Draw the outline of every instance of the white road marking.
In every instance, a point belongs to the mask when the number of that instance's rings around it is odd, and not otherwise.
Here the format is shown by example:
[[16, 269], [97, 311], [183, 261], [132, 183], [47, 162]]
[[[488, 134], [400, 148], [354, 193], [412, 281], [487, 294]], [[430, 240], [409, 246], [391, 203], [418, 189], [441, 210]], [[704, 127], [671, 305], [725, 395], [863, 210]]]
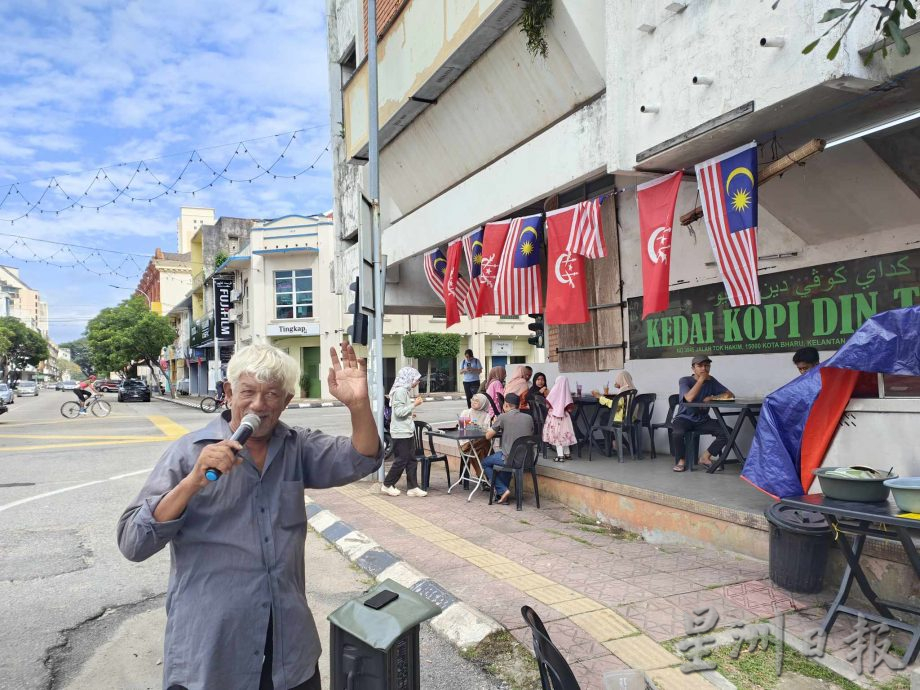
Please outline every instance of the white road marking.
[[136, 475], [150, 472], [153, 468], [145, 469], [113, 476], [106, 479], [98, 480], [64, 488], [22, 499], [6, 504], [0, 506], [0, 512], [30, 502], [62, 493], [79, 489], [109, 481], [117, 480]]

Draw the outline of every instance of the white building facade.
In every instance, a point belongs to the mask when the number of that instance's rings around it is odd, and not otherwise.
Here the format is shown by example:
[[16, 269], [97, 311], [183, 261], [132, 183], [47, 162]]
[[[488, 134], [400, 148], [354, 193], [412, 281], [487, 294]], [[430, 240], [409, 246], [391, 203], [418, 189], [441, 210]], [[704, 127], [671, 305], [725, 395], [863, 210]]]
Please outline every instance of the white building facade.
[[[863, 63], [865, 52], [877, 40], [875, 11], [867, 8], [855, 21], [834, 61], [823, 57], [836, 35], [808, 56], [800, 50], [826, 29], [818, 22], [827, 7], [820, 2], [738, 3], [731, 0], [650, 1], [555, 0], [553, 19], [546, 25], [547, 57], [531, 57], [516, 23], [524, 3], [518, 0], [487, 0], [440, 3], [411, 0], [378, 17], [380, 157], [382, 248], [388, 259], [387, 312], [409, 314], [444, 309], [423, 278], [422, 254], [491, 221], [524, 215], [608, 195], [602, 207], [608, 258], [587, 262], [590, 323], [550, 328], [546, 356], [560, 370], [591, 386], [609, 381], [614, 370], [630, 368], [640, 389], [666, 398], [689, 369], [689, 355], [704, 350], [718, 356], [714, 372], [739, 395], [763, 395], [795, 376], [791, 351], [813, 343], [826, 357], [872, 312], [920, 302], [920, 251], [920, 177], [910, 159], [920, 152], [919, 119], [842, 142], [870, 127], [915, 113], [920, 106], [920, 36], [906, 29], [913, 52]], [[762, 291], [820, 273], [826, 302], [773, 294], [744, 328], [744, 314], [714, 311], [718, 333], [693, 343], [680, 336], [661, 343], [661, 332], [676, 323], [641, 320], [642, 275], [636, 184], [676, 170], [686, 171], [677, 202], [677, 218], [698, 206], [694, 164], [756, 140], [762, 165], [819, 138], [835, 144], [759, 188], [759, 271]], [[332, 132], [334, 136], [336, 291], [342, 293], [356, 268], [360, 194], [367, 189], [367, 66], [362, 4], [356, 0], [328, 0]], [[683, 227], [676, 217], [672, 237], [671, 306], [661, 317], [703, 318], [722, 285], [702, 219]], [[855, 284], [866, 258], [883, 262], [887, 279], [865, 289]], [[826, 274], [839, 269], [847, 282], [830, 284]], [[736, 319], [743, 319], [737, 344], [730, 332]], [[762, 320], [773, 313], [773, 332]]]

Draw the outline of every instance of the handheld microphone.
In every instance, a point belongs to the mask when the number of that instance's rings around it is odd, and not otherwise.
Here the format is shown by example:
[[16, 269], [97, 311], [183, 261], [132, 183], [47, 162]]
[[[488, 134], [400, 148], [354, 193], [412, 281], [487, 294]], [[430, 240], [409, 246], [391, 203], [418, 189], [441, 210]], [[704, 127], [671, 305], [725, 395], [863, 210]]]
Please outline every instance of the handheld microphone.
[[[244, 445], [249, 438], [260, 426], [261, 420], [259, 416], [254, 414], [246, 414], [243, 418], [238, 428], [229, 439]], [[215, 481], [222, 475], [221, 471], [215, 468], [210, 468], [205, 471], [205, 475], [209, 481]]]

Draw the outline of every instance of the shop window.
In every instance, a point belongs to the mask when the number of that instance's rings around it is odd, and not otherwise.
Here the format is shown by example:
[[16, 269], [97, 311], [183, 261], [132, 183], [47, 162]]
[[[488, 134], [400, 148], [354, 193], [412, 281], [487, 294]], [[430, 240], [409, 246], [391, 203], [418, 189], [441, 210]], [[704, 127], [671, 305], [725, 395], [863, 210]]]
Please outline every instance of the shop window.
[[274, 271], [275, 289], [275, 319], [293, 319], [312, 318], [314, 314], [313, 307], [312, 269]]

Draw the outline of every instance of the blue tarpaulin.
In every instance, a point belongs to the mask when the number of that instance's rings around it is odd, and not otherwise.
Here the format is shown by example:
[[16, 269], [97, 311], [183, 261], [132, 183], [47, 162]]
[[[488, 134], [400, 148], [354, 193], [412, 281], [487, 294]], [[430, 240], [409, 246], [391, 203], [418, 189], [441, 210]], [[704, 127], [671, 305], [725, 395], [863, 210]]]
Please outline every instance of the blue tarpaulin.
[[[822, 390], [822, 371], [828, 369], [920, 376], [920, 305], [881, 313], [867, 320], [830, 359], [767, 396], [760, 415], [752, 447], [742, 473], [743, 478], [770, 495], [780, 498], [805, 494], [801, 478], [802, 443], [807, 421]], [[827, 371], [824, 376], [834, 373]]]

